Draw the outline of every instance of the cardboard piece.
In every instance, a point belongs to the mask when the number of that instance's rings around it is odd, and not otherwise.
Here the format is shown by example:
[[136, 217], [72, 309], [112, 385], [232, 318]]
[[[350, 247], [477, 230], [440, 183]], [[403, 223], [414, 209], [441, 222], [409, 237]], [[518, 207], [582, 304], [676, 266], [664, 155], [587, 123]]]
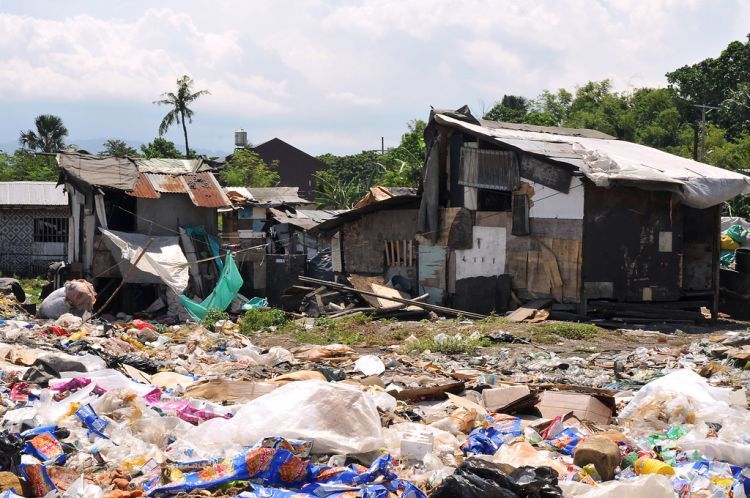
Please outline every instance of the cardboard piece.
[[599, 424], [608, 424], [612, 415], [612, 409], [593, 396], [588, 394], [571, 392], [545, 391], [540, 396], [540, 401], [536, 406], [545, 418], [552, 418], [572, 412], [579, 419], [592, 422]]
[[490, 411], [499, 411], [504, 407], [515, 402], [531, 395], [530, 389], [525, 385], [508, 385], [484, 390], [482, 392], [483, 403], [486, 409]]
[[400, 391], [392, 390], [387, 392], [399, 400], [425, 401], [432, 400], [442, 400], [446, 399], [448, 393], [455, 394], [459, 394], [465, 390], [465, 382], [458, 382], [436, 386], [408, 389], [404, 389]]
[[277, 387], [275, 384], [249, 381], [216, 379], [193, 384], [186, 389], [186, 396], [190, 398], [196, 398], [219, 403], [226, 401], [232, 403], [241, 403], [249, 401], [271, 392]]

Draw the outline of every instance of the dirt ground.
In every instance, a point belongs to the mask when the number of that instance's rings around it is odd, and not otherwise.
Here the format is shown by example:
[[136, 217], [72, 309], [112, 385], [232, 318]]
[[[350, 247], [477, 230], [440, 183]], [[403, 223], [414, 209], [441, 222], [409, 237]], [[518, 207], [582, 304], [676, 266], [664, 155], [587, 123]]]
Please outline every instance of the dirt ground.
[[[470, 351], [457, 351], [464, 353], [474, 352], [478, 355], [491, 355], [494, 350], [510, 348], [515, 353], [539, 351], [553, 352], [561, 356], [567, 356], [596, 353], [603, 354], [630, 351], [643, 347], [650, 349], [667, 346], [679, 347], [698, 341], [703, 337], [730, 331], [747, 331], [750, 323], [728, 320], [687, 326], [683, 323], [678, 326], [666, 324], [641, 328], [626, 326], [620, 329], [608, 329], [592, 325], [547, 320], [539, 323], [512, 323], [501, 317], [495, 317], [477, 321], [453, 319], [406, 321], [375, 319], [359, 316], [335, 321], [324, 319], [291, 322], [272, 331], [258, 332], [252, 336], [253, 343], [260, 347], [282, 346], [289, 349], [302, 343], [317, 344], [343, 343], [352, 346], [356, 351], [367, 352], [387, 351], [410, 342], [416, 344], [409, 352], [417, 354], [430, 348], [430, 340], [439, 334], [455, 335], [460, 334], [464, 337], [485, 337], [474, 342]], [[501, 341], [494, 341], [488, 337], [505, 332], [527, 343]]]

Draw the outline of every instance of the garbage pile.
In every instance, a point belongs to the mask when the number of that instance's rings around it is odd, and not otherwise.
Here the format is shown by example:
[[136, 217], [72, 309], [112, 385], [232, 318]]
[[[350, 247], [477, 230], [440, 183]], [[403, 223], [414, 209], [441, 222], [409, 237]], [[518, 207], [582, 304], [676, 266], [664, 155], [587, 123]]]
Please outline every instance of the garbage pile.
[[397, 346], [362, 352], [343, 344], [258, 348], [229, 321], [219, 321], [214, 331], [197, 324], [162, 326], [139, 320], [109, 324], [65, 314], [55, 321], [0, 320], [0, 495], [4, 497], [93, 497], [122, 498], [144, 496], [337, 497], [494, 497], [747, 496], [750, 489], [750, 419], [744, 390], [750, 378], [745, 353], [750, 334], [741, 332], [700, 339], [689, 345], [564, 357], [520, 343], [481, 351], [485, 355], [408, 354]]

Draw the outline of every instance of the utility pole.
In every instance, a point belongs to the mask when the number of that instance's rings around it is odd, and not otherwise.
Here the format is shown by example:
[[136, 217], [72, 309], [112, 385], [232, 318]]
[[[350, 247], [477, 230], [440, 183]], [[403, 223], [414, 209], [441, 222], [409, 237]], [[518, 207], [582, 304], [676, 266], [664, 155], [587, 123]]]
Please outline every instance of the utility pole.
[[700, 155], [700, 162], [704, 162], [705, 158], [705, 147], [706, 125], [706, 114], [711, 110], [716, 110], [720, 109], [719, 107], [711, 106], [703, 104], [693, 104], [694, 107], [701, 109], [701, 132]]
[[381, 154], [384, 154], [385, 149], [384, 148], [384, 137], [381, 137]]

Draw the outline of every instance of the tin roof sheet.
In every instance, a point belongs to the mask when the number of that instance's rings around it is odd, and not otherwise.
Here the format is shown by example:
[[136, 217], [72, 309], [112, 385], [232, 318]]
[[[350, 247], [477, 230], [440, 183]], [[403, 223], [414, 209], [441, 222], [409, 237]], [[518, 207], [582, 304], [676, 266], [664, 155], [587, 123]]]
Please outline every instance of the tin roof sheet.
[[18, 182], [0, 182], [0, 205], [7, 206], [68, 206], [68, 195], [64, 192], [63, 185], [58, 185], [54, 182], [16, 181]]

